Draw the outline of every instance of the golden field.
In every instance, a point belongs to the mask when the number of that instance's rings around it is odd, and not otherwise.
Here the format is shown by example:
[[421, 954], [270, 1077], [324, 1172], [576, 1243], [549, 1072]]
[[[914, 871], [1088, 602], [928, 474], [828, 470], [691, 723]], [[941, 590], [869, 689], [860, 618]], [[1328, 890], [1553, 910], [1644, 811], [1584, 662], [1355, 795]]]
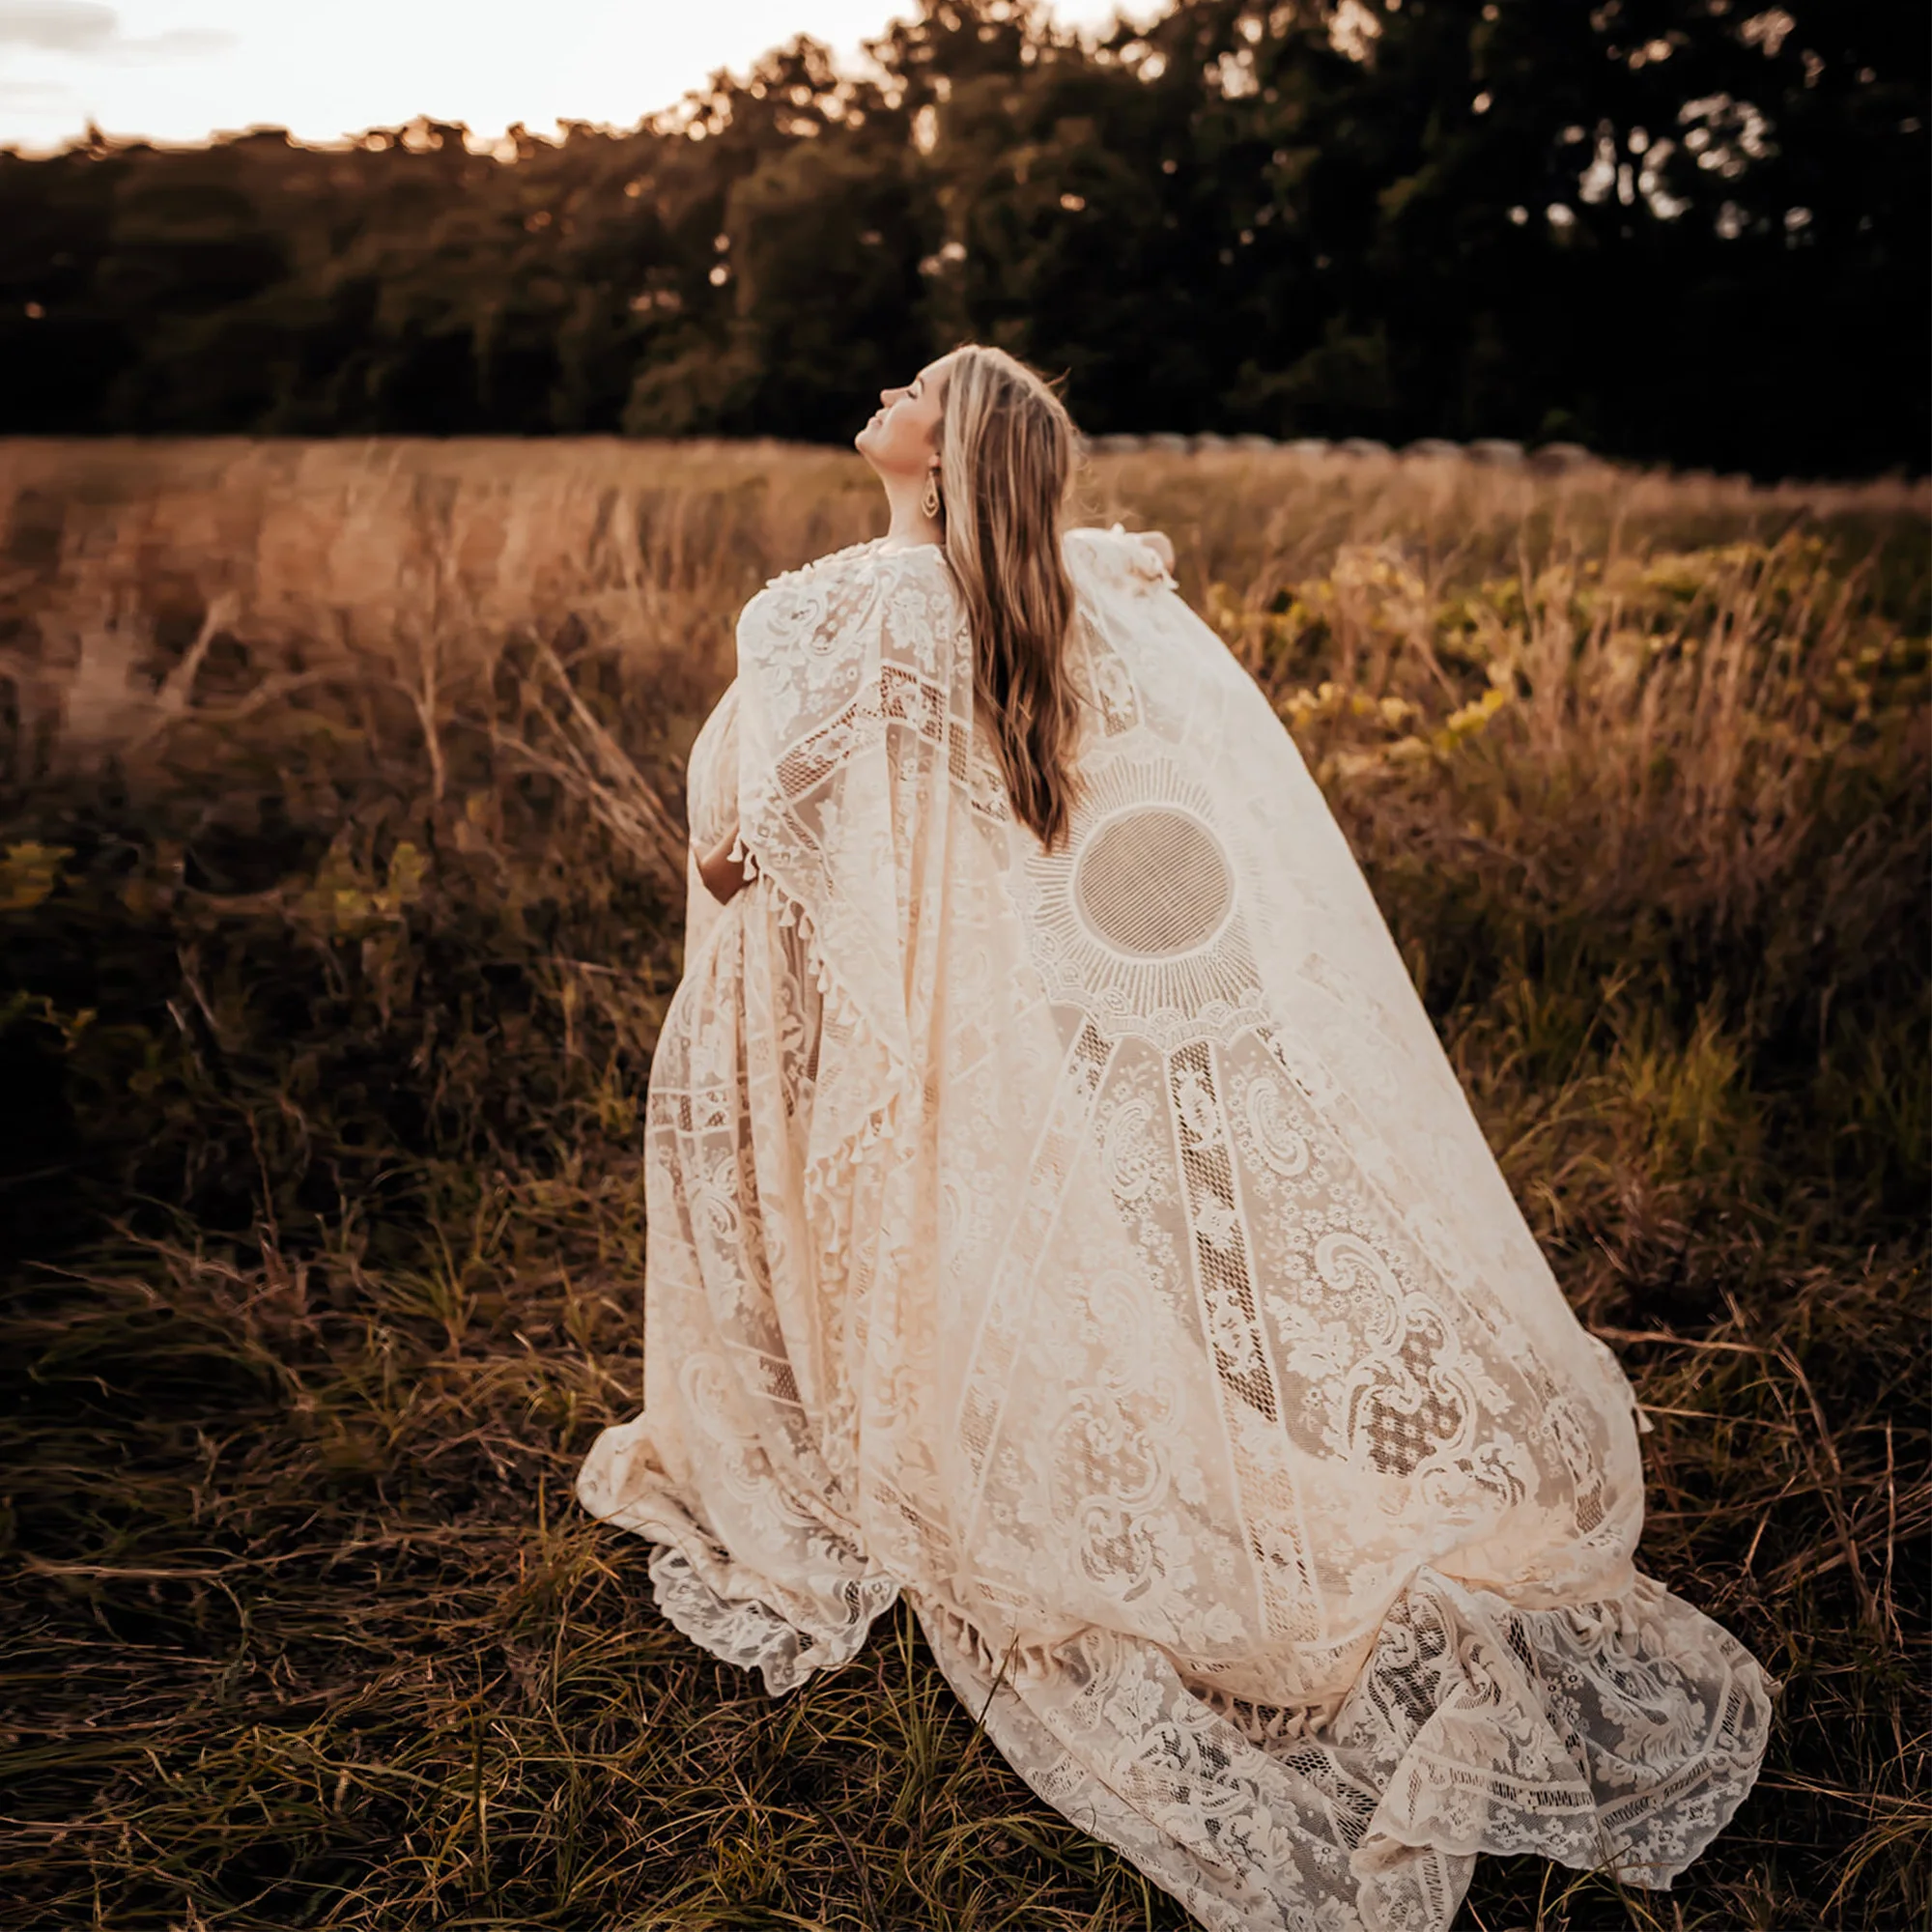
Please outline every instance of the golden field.
[[[730, 671], [734, 613], [765, 578], [881, 527], [875, 490], [855, 456], [767, 443], [98, 441], [0, 443], [0, 1243], [5, 1264], [5, 1924], [117, 1928], [925, 1928], [1179, 1929], [1179, 1909], [1037, 1803], [982, 1742], [898, 1614], [849, 1668], [780, 1702], [685, 1644], [651, 1608], [642, 1546], [582, 1520], [569, 1482], [594, 1429], [636, 1408], [641, 1377], [639, 1122], [656, 1027], [680, 967], [682, 755]], [[1653, 1419], [1645, 1567], [1736, 1632], [1781, 1680], [1778, 1730], [1758, 1792], [1671, 1895], [1519, 1861], [1481, 1865], [1462, 1925], [1506, 1928], [1903, 1928], [1932, 1912], [1924, 1752], [1927, 1567], [1928, 786], [1926, 484], [1751, 486], [1592, 465], [1562, 476], [1466, 461], [1221, 452], [1095, 456], [1081, 476], [1082, 518], [1169, 530], [1183, 589], [1271, 696], [1352, 838], [1509, 1178], [1582, 1318], [1620, 1352]]]

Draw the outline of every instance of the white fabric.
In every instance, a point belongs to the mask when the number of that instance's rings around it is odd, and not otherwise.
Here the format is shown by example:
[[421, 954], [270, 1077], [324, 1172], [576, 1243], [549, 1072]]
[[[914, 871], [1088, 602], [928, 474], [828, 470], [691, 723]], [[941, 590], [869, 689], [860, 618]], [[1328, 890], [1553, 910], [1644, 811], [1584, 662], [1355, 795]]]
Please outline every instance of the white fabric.
[[1752, 1784], [1767, 1738], [1767, 1678], [1727, 1633], [1633, 1568], [1643, 1492], [1633, 1395], [1611, 1353], [1576, 1321], [1499, 1173], [1344, 838], [1267, 700], [1136, 540], [1080, 530], [1065, 540], [1079, 596], [1074, 663], [1088, 716], [1071, 845], [1050, 856], [1010, 810], [974, 697], [971, 639], [940, 551], [862, 545], [773, 582], [740, 619], [737, 676], [690, 760], [693, 830], [707, 844], [739, 819], [752, 883], [721, 909], [695, 879], [686, 965], [653, 1065], [648, 1100], [645, 1411], [597, 1438], [578, 1482], [586, 1508], [652, 1540], [656, 1597], [679, 1630], [781, 1692], [853, 1656], [875, 1616], [905, 1593], [948, 1679], [1037, 1794], [1123, 1853], [1215, 1932], [1435, 1932], [1452, 1919], [1476, 1854], [1529, 1852], [1663, 1887], [1721, 1827]]

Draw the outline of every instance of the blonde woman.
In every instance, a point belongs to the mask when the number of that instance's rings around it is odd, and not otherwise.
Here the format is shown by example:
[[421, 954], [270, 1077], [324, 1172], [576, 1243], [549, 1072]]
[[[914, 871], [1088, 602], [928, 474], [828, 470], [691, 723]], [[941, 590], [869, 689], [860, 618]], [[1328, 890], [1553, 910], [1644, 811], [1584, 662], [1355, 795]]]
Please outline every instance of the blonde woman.
[[1634, 1396], [1613, 1356], [1577, 1323], [1508, 1191], [1342, 835], [1265, 697], [1175, 591], [1159, 546], [1116, 531], [1062, 530], [1074, 432], [1051, 389], [1001, 351], [963, 347], [891, 392], [856, 440], [888, 495], [888, 533], [773, 582], [740, 618], [737, 678], [693, 748], [692, 926], [649, 1085], [645, 1411], [596, 1441], [578, 1483], [589, 1510], [651, 1540], [655, 1597], [681, 1632], [783, 1692], [854, 1656], [878, 1614], [903, 1594], [950, 1682], [1037, 1794], [1123, 1853], [1213, 1932], [1437, 1932], [1452, 1921], [1477, 1855], [1525, 1852], [1665, 1887], [1727, 1821], [1757, 1775], [1770, 1717], [1765, 1674], [1731, 1635], [1633, 1566], [1644, 1501]]

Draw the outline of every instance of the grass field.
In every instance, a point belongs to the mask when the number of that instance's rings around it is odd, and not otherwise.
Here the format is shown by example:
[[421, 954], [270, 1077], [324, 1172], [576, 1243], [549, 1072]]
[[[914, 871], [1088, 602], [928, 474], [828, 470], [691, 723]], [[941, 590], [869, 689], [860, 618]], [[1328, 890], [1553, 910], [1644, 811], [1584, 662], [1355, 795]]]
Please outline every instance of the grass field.
[[[656, 1029], [680, 968], [681, 757], [730, 669], [734, 612], [766, 576], [880, 526], [857, 459], [770, 445], [21, 443], [0, 446], [0, 1237], [5, 1248], [0, 1925], [39, 1928], [945, 1928], [1114, 1932], [1185, 1924], [1129, 1867], [1034, 1800], [952, 1700], [901, 1610], [850, 1667], [781, 1702], [686, 1645], [651, 1608], [641, 1545], [581, 1517], [570, 1481], [595, 1429], [636, 1410], [641, 1380], [640, 1110]], [[1184, 589], [1275, 698], [1352, 838], [1510, 1179], [1581, 1316], [1620, 1352], [1652, 1417], [1645, 1567], [1739, 1634], [1781, 1681], [1775, 1743], [1757, 1792], [1673, 1894], [1643, 1894], [1524, 1860], [1481, 1865], [1461, 1927], [1893, 1930], [1932, 1915], [1926, 1703], [1928, 1010], [1927, 491], [1921, 483], [1776, 489], [1599, 469], [1551, 479], [1467, 465], [1226, 453], [1099, 458], [1082, 483], [1089, 514], [1170, 530]]]

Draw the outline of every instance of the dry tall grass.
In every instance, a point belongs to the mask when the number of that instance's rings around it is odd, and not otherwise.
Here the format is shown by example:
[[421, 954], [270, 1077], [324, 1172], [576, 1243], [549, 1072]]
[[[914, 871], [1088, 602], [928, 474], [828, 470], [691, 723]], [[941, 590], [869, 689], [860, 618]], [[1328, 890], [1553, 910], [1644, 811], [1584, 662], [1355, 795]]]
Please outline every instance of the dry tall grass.
[[[1082, 1928], [1179, 1927], [1174, 1907], [1028, 1795], [944, 1690], [903, 1614], [845, 1671], [777, 1704], [668, 1632], [648, 1606], [642, 1547], [582, 1520], [568, 1497], [577, 1456], [640, 1388], [639, 1114], [656, 1029], [678, 969], [681, 756], [729, 669], [731, 616], [765, 576], [875, 528], [869, 483], [848, 456], [745, 446], [17, 444], [0, 452], [0, 1225], [7, 1252], [4, 1923], [31, 1927]], [[1674, 1895], [1649, 1896], [1523, 1861], [1480, 1869], [1469, 1927], [1900, 1928], [1927, 1918], [1925, 1292], [1928, 782], [1924, 486], [1765, 490], [1598, 469], [1550, 480], [1462, 465], [1230, 454], [1102, 458], [1085, 479], [1090, 511], [1169, 528], [1186, 588], [1277, 701], [1342, 812], [1515, 1186], [1582, 1316], [1623, 1354], [1655, 1423], [1645, 1565], [1739, 1633], [1784, 1681], [1776, 1741], [1757, 1795]]]

